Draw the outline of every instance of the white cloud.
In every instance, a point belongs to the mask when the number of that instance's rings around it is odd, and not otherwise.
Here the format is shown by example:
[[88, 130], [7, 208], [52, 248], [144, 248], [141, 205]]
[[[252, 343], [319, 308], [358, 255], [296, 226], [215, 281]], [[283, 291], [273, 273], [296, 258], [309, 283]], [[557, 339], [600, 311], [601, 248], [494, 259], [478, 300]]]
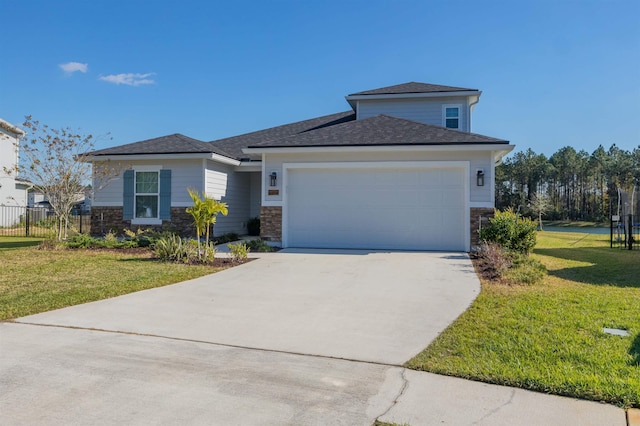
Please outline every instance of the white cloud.
[[133, 86], [137, 86], [147, 84], [155, 84], [155, 80], [148, 78], [156, 74], [154, 73], [148, 73], [144, 74], [134, 73], [124, 73], [122, 74], [115, 74], [104, 76], [99, 77], [100, 80], [119, 85], [119, 84], [123, 84]]
[[59, 67], [67, 74], [71, 74], [75, 72], [79, 72], [86, 73], [88, 69], [88, 64], [84, 63], [74, 62], [69, 62], [64, 64], [60, 64]]

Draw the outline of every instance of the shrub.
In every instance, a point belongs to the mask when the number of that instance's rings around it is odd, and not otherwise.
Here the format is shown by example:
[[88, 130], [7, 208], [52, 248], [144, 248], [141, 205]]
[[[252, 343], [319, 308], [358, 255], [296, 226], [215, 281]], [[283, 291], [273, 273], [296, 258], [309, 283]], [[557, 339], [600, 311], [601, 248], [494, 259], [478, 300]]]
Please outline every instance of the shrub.
[[101, 241], [101, 246], [107, 248], [116, 248], [118, 247], [120, 242], [115, 234], [112, 230], [105, 235], [104, 240]]
[[247, 222], [247, 231], [250, 236], [259, 236], [260, 234], [260, 217], [256, 217], [251, 219]]
[[252, 252], [270, 252], [272, 251], [272, 247], [262, 240], [250, 240], [245, 243], [248, 249]]
[[530, 219], [521, 217], [510, 208], [504, 211], [495, 210], [495, 217], [490, 219], [490, 224], [480, 230], [480, 238], [482, 241], [496, 243], [508, 250], [526, 254], [528, 254], [536, 244], [536, 223]]
[[66, 243], [67, 247], [72, 248], [89, 248], [97, 246], [96, 239], [87, 234], [78, 234], [67, 238]]
[[223, 244], [239, 240], [239, 235], [236, 233], [228, 233], [220, 236], [216, 238], [215, 243], [216, 244]]
[[229, 249], [231, 253], [233, 262], [238, 263], [244, 260], [248, 257], [249, 250], [246, 244], [238, 242], [239, 243], [232, 243], [228, 244]]
[[157, 233], [149, 229], [143, 230], [139, 228], [135, 231], [130, 230], [125, 228], [123, 232], [126, 237], [125, 241], [131, 242], [127, 244], [133, 247], [149, 247], [155, 242]]
[[176, 262], [188, 260], [188, 252], [189, 250], [184, 243], [184, 240], [178, 235], [173, 234], [171, 235], [162, 237], [157, 240], [154, 245], [154, 253], [161, 261], [171, 261]]
[[502, 277], [511, 266], [512, 262], [511, 256], [507, 253], [505, 251], [503, 247], [496, 243], [483, 243], [480, 248], [477, 255], [479, 266], [486, 277], [490, 279], [497, 279]]

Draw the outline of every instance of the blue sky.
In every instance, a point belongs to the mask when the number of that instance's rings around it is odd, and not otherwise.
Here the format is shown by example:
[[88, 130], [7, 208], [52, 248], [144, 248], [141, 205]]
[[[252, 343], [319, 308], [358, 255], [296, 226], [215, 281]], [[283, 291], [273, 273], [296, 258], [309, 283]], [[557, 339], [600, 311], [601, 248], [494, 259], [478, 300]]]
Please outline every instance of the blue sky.
[[350, 93], [412, 81], [476, 88], [484, 91], [473, 117], [473, 132], [509, 140], [520, 150], [532, 149], [549, 155], [566, 145], [592, 152], [600, 143], [607, 148], [613, 143], [628, 151], [640, 145], [640, 0], [464, 1], [332, 1], [64, 1], [0, 0], [3, 17], [2, 60], [0, 67], [0, 117], [19, 125], [28, 114], [54, 127], [66, 126], [99, 136], [96, 149], [177, 133], [207, 141], [350, 109], [343, 97]]

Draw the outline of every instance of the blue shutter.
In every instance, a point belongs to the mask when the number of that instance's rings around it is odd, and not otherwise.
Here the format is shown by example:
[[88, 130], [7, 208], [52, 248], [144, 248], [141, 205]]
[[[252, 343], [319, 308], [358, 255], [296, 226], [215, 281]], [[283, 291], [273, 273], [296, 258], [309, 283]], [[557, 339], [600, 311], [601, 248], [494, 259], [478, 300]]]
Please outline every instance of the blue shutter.
[[124, 184], [123, 191], [123, 220], [129, 220], [133, 219], [134, 207], [134, 170], [126, 170], [123, 175], [123, 180]]
[[160, 170], [160, 211], [159, 215], [161, 220], [171, 220], [171, 170], [164, 170]]

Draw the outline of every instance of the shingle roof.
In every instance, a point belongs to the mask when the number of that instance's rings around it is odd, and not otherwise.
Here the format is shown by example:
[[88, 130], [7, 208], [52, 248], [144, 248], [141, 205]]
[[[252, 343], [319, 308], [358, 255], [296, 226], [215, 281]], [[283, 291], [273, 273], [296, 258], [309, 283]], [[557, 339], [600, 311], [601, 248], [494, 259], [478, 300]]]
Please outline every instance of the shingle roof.
[[122, 155], [145, 154], [167, 154], [190, 153], [214, 153], [229, 157], [232, 157], [222, 150], [212, 146], [205, 142], [176, 133], [174, 134], [123, 145], [91, 152], [89, 155], [99, 156], [104, 155]]
[[407, 82], [409, 83], [400, 84], [376, 89], [359, 92], [348, 95], [348, 96], [369, 95], [392, 94], [423, 93], [444, 92], [467, 91], [478, 91], [475, 89], [430, 84], [415, 82]]
[[508, 144], [508, 141], [472, 133], [449, 129], [442, 127], [384, 115], [379, 115], [374, 117], [335, 125], [276, 140], [258, 142], [248, 147], [252, 148], [299, 147], [339, 146], [428, 145], [470, 144], [474, 143], [491, 144]]
[[275, 127], [232, 137], [216, 140], [208, 142], [213, 146], [227, 152], [236, 159], [246, 158], [248, 156], [242, 152], [242, 149], [255, 144], [263, 142], [268, 142], [314, 130], [337, 125], [341, 123], [349, 122], [355, 120], [356, 116], [353, 110], [324, 116]]

